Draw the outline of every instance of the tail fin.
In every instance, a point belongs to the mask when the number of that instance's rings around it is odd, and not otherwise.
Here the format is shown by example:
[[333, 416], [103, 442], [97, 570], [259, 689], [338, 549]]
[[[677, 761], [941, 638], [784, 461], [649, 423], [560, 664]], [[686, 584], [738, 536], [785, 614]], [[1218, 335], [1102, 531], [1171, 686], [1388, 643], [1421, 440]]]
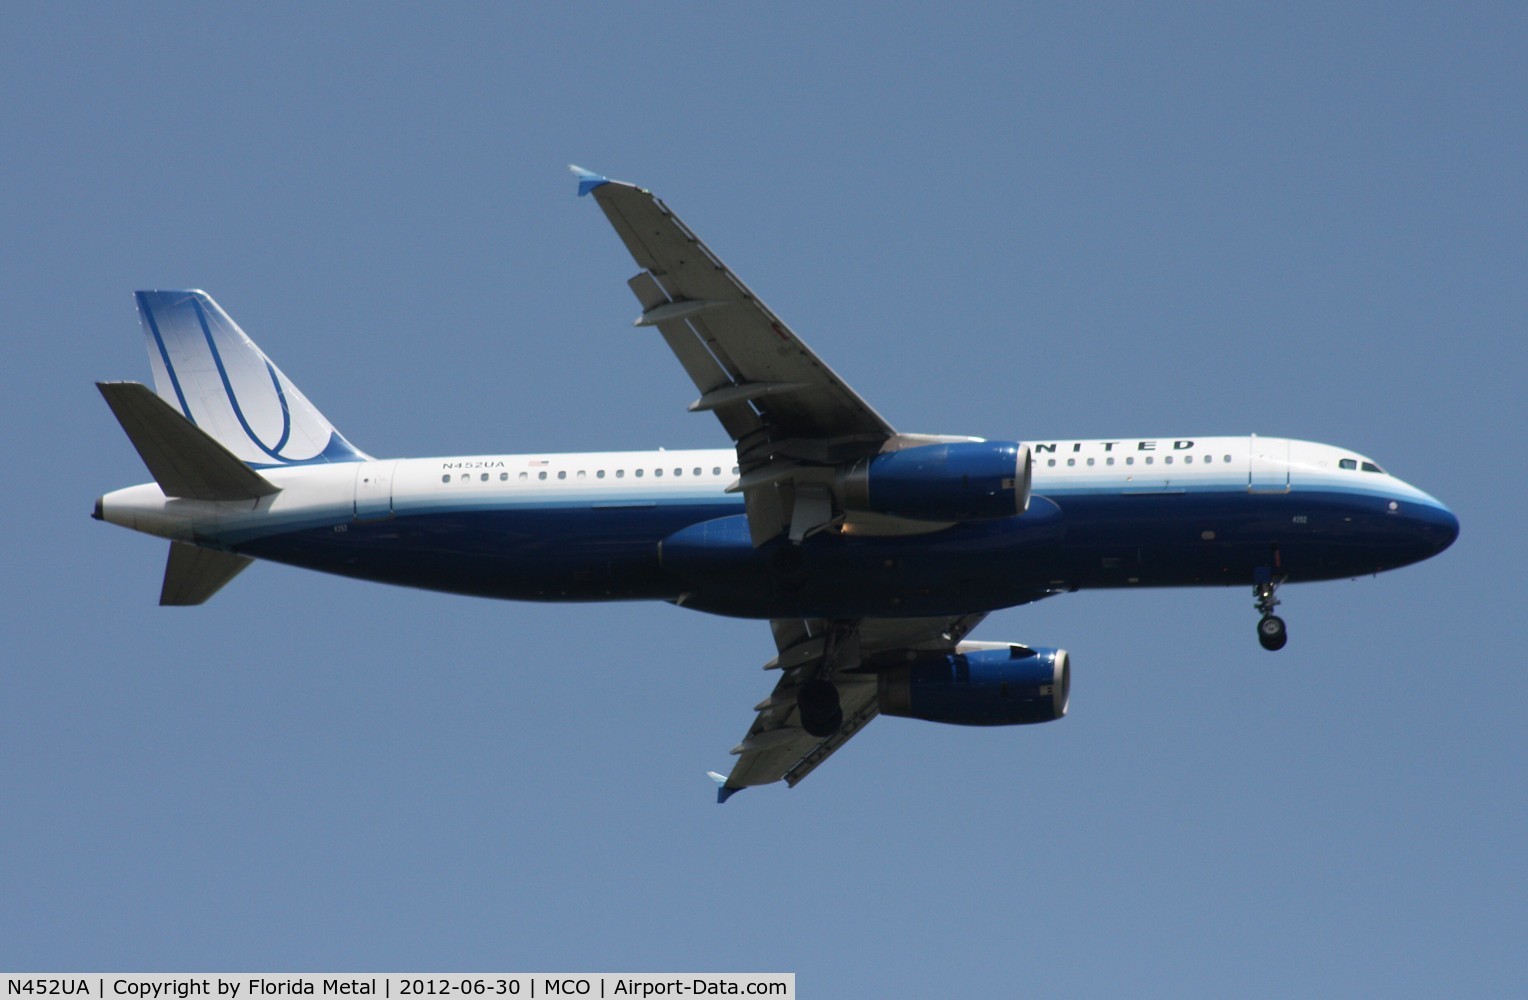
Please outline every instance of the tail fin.
[[136, 298], [148, 346], [157, 395], [242, 461], [256, 467], [368, 460], [367, 456], [348, 442], [206, 293], [196, 290], [136, 292]]

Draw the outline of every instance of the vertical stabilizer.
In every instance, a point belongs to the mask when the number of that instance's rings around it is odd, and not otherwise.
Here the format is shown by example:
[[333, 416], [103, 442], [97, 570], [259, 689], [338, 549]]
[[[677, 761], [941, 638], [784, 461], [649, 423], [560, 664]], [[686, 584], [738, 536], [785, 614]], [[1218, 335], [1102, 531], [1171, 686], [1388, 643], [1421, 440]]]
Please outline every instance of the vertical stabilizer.
[[156, 393], [244, 463], [259, 467], [365, 460], [369, 457], [350, 444], [205, 292], [194, 290], [136, 292], [136, 299], [147, 340]]

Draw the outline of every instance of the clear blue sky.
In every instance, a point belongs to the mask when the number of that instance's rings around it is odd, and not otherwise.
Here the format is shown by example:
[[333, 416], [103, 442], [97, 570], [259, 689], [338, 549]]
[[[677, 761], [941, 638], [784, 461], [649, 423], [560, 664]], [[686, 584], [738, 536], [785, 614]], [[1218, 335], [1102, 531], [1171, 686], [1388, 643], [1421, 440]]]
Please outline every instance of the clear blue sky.
[[[10, 969], [796, 971], [802, 997], [977, 995], [1494, 995], [1528, 980], [1523, 619], [1528, 20], [1520, 4], [1414, 5], [599, 5], [547, 5], [8, 5], [0, 51], [0, 316], [11, 364], [3, 411], [5, 550], [0, 588], [0, 965]], [[150, 374], [130, 294], [137, 287], [207, 288], [351, 439], [376, 455], [724, 446], [715, 421], [683, 411], [694, 391], [652, 331], [632, 330], [631, 262], [594, 204], [576, 199], [569, 161], [653, 188], [898, 429], [1020, 438], [1263, 433], [1342, 443], [1451, 504], [1464, 534], [1442, 558], [1380, 578], [1284, 589], [1291, 644], [1278, 656], [1258, 649], [1249, 590], [1079, 594], [991, 617], [976, 636], [1069, 647], [1077, 664], [1071, 718], [1045, 726], [991, 732], [881, 719], [799, 788], [752, 790], [717, 808], [704, 770], [722, 768], [767, 687], [768, 630], [660, 605], [530, 606], [417, 593], [259, 564], [201, 609], [156, 608], [164, 544], [88, 519], [94, 496], [147, 476], [90, 382]]]

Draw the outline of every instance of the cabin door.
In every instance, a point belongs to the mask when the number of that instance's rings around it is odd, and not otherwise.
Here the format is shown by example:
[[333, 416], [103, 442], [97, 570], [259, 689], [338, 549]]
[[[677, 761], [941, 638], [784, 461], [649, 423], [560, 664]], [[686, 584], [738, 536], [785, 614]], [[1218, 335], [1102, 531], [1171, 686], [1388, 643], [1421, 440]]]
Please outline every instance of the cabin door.
[[354, 517], [357, 522], [384, 520], [393, 516], [392, 499], [392, 483], [397, 460], [357, 463], [354, 496]]
[[1250, 439], [1249, 458], [1249, 493], [1284, 493], [1290, 490], [1289, 467], [1289, 441], [1285, 438], [1265, 438], [1253, 434]]

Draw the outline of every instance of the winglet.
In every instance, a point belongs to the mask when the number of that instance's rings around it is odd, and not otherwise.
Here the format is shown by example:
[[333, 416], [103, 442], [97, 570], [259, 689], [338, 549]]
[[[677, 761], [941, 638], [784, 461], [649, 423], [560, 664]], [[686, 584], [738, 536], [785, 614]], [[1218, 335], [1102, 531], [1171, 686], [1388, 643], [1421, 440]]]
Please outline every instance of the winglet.
[[578, 196], [583, 197], [600, 186], [610, 183], [610, 179], [578, 166], [569, 164], [569, 169], [579, 178]]
[[717, 804], [723, 804], [735, 793], [742, 790], [741, 788], [729, 788], [726, 784], [727, 778], [719, 773], [710, 770], [707, 775], [717, 786]]

